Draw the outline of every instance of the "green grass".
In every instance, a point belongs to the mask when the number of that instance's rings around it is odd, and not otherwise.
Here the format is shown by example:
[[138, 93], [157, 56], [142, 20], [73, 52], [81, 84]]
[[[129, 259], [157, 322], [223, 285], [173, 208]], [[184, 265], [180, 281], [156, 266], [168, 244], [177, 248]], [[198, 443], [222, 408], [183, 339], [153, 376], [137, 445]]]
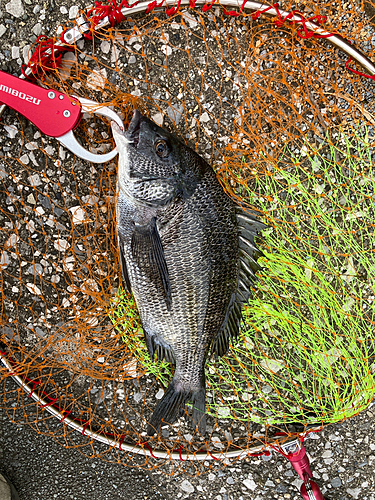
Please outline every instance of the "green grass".
[[[297, 155], [285, 149], [285, 156], [269, 166], [268, 174], [252, 180], [252, 185], [240, 188], [244, 202], [261, 210], [270, 228], [264, 231], [262, 247], [266, 257], [259, 260], [263, 268], [259, 273], [259, 282], [245, 310], [240, 339], [227, 355], [217, 361], [208, 360], [206, 368], [208, 395], [208, 411], [220, 419], [235, 419], [266, 424], [333, 422], [352, 416], [367, 407], [375, 393], [374, 372], [374, 270], [374, 181], [370, 141], [366, 129], [356, 129], [350, 134], [341, 132], [333, 139], [327, 138], [317, 149], [306, 142]], [[165, 385], [173, 373], [168, 363], [153, 362], [148, 355], [133, 299], [120, 291], [113, 303], [110, 317], [139, 362]]]

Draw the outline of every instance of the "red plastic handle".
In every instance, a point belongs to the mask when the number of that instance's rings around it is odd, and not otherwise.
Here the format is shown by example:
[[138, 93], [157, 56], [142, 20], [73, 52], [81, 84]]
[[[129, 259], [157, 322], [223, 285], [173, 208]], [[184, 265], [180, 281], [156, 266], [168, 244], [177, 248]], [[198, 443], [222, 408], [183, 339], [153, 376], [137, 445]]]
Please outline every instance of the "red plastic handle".
[[0, 71], [0, 101], [23, 115], [38, 127], [43, 134], [53, 137], [60, 137], [76, 127], [81, 117], [81, 112], [79, 100], [55, 90], [46, 89], [29, 82]]

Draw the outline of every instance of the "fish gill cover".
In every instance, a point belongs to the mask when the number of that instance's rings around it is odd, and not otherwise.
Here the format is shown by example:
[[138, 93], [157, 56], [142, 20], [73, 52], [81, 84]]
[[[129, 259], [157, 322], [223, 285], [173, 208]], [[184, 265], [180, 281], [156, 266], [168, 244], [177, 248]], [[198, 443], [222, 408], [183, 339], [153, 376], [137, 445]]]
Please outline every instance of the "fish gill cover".
[[[128, 125], [135, 107], [187, 143], [212, 165], [226, 193], [269, 226], [257, 243], [265, 255], [244, 316], [239, 337], [224, 357], [206, 363], [207, 427], [205, 435], [194, 429], [188, 419], [181, 418], [173, 425], [164, 424], [159, 434], [146, 438], [146, 424], [174, 373], [172, 364], [150, 360], [133, 297], [125, 293], [121, 277], [116, 235], [116, 190], [117, 160], [96, 166], [79, 159], [11, 110], [4, 114], [2, 128], [0, 231], [2, 394], [2, 406], [13, 421], [27, 423], [58, 441], [107, 460], [150, 468], [166, 463], [176, 472], [200, 473], [211, 466], [208, 460], [192, 467], [191, 462], [169, 461], [173, 456], [222, 458], [254, 451], [283, 438], [274, 435], [281, 430], [287, 436], [351, 417], [368, 406], [374, 395], [374, 175], [373, 168], [374, 138], [373, 81], [358, 74], [364, 71], [328, 40], [306, 35], [305, 27], [243, 10], [238, 16], [230, 16], [219, 4], [208, 9], [181, 8], [176, 12], [155, 11], [126, 15], [119, 25], [98, 31], [70, 46], [57, 66], [41, 56], [33, 71], [38, 83], [113, 106]], [[374, 60], [374, 33], [365, 15], [364, 4], [301, 1], [282, 5], [285, 11], [297, 9], [307, 18], [326, 15], [324, 29], [344, 36]], [[85, 115], [76, 133], [96, 153], [114, 148], [110, 124], [100, 117]], [[59, 28], [55, 40], [75, 23]], [[144, 457], [136, 459], [132, 451], [144, 450]], [[14, 377], [30, 392], [14, 386]], [[56, 426], [53, 413], [64, 421]]]

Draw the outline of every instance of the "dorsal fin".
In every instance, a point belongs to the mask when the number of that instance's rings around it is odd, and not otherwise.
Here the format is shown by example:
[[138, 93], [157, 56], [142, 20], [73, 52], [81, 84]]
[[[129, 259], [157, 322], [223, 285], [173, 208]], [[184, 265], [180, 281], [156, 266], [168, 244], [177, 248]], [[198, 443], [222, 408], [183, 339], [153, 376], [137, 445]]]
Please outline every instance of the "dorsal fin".
[[257, 263], [258, 258], [265, 255], [255, 246], [255, 238], [260, 231], [264, 230], [267, 226], [253, 217], [252, 215], [237, 207], [236, 210], [236, 216], [238, 225], [239, 251], [239, 263], [237, 287], [237, 291], [232, 296], [230, 303], [228, 307], [226, 316], [219, 332], [212, 344], [211, 352], [216, 356], [221, 356], [225, 354], [229, 347], [229, 339], [235, 340], [238, 336], [240, 324], [242, 317], [242, 306], [247, 303], [251, 294], [251, 289], [257, 279], [255, 273], [262, 267]]

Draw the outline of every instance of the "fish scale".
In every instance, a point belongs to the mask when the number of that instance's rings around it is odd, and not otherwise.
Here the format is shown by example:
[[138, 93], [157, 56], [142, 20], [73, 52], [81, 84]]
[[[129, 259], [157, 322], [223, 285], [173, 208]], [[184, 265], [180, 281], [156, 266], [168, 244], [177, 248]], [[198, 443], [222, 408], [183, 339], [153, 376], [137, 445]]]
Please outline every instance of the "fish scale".
[[[240, 219], [237, 215], [238, 207], [224, 192], [211, 167], [198, 155], [175, 137], [136, 111], [127, 131], [123, 133], [117, 125], [112, 123], [113, 134], [119, 154], [117, 225], [122, 271], [127, 287], [134, 295], [145, 333], [147, 347], [151, 357], [164, 358], [175, 365], [174, 377], [151, 417], [147, 430], [149, 435], [158, 432], [163, 421], [173, 423], [177, 418], [180, 410], [188, 400], [193, 403], [192, 419], [201, 433], [205, 433], [205, 380], [204, 367], [210, 348], [215, 355], [223, 355], [229, 347], [229, 341], [237, 337], [243, 303], [247, 301], [257, 268], [256, 260], [260, 254], [255, 245], [254, 238], [264, 225], [242, 210]], [[241, 260], [248, 260], [247, 267], [241, 266]], [[239, 246], [245, 242], [245, 249]]]

